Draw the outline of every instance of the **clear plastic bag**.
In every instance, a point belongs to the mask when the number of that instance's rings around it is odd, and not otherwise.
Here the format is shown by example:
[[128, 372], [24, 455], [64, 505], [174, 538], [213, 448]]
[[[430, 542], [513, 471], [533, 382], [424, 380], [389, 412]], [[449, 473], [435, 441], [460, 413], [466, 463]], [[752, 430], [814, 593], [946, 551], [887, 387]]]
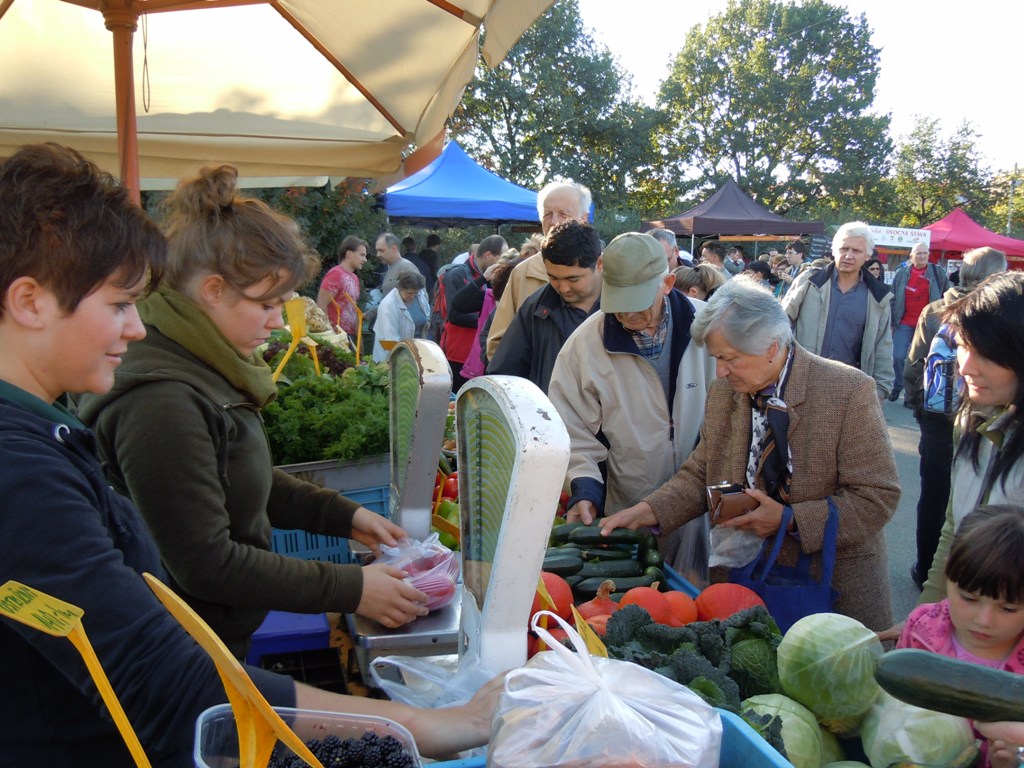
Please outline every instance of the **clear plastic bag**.
[[480, 660], [479, 649], [472, 639], [479, 637], [480, 614], [474, 599], [462, 601], [461, 622], [462, 634], [471, 640], [460, 656], [452, 655], [441, 657], [379, 656], [370, 663], [370, 672], [376, 686], [385, 692], [390, 699], [423, 708], [461, 705], [469, 701], [493, 675], [484, 668]]
[[[620, 768], [640, 766], [718, 768], [723, 726], [717, 711], [689, 689], [663, 676], [632, 663], [589, 655], [582, 637], [570, 626], [551, 612], [539, 612], [532, 618], [533, 629], [552, 649], [535, 655], [523, 668], [509, 672], [493, 726], [487, 762], [488, 768], [523, 768], [541, 766], [556, 768]], [[545, 614], [566, 630], [576, 652], [561, 645], [537, 622]]]
[[710, 537], [711, 545], [710, 566], [741, 567], [751, 562], [761, 553], [765, 540], [754, 532], [716, 526], [711, 529]]
[[408, 538], [401, 539], [396, 548], [380, 544], [381, 555], [374, 561], [402, 569], [407, 572], [406, 582], [429, 595], [427, 608], [432, 611], [450, 604], [454, 598], [460, 573], [459, 559], [457, 555], [439, 542], [439, 535], [435, 532], [422, 542]]

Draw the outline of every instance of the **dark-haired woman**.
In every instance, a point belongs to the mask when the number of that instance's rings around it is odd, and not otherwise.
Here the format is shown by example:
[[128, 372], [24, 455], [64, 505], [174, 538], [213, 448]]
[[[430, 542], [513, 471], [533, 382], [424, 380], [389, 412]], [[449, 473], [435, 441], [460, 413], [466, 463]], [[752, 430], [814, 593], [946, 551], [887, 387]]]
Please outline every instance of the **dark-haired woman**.
[[958, 365], [965, 382], [964, 400], [957, 416], [956, 432], [959, 436], [952, 471], [951, 498], [939, 543], [920, 602], [936, 602], [945, 596], [944, 568], [953, 533], [965, 515], [980, 504], [1019, 503], [1024, 497], [1024, 430], [1021, 423], [1024, 409], [1024, 273], [1010, 272], [994, 275], [983, 282], [971, 293], [946, 308], [942, 318], [956, 331]]

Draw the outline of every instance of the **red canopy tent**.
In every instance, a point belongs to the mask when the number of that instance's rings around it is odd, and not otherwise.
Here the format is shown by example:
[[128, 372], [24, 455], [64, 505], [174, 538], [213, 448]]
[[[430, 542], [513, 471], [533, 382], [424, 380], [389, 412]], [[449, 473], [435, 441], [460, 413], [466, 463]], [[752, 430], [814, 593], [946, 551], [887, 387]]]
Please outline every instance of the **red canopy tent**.
[[932, 256], [946, 257], [984, 246], [993, 247], [1006, 253], [1012, 268], [1024, 269], [1024, 241], [1004, 236], [986, 229], [977, 223], [958, 207], [943, 218], [923, 228], [931, 232], [930, 248]]

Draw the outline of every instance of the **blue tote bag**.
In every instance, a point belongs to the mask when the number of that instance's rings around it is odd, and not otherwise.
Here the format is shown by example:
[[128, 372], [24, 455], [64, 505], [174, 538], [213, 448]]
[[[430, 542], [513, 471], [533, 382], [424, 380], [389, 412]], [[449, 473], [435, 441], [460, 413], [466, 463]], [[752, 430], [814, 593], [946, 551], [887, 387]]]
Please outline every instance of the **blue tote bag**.
[[774, 540], [766, 539], [761, 554], [744, 567], [731, 569], [730, 582], [748, 587], [760, 596], [783, 633], [799, 619], [815, 613], [830, 612], [839, 593], [832, 588], [832, 578], [835, 564], [839, 514], [834, 502], [827, 498], [829, 510], [821, 553], [822, 573], [820, 580], [815, 579], [809, 571], [815, 556], [801, 552], [795, 565], [783, 566], [776, 563], [793, 513], [789, 506], [784, 507], [781, 523]]

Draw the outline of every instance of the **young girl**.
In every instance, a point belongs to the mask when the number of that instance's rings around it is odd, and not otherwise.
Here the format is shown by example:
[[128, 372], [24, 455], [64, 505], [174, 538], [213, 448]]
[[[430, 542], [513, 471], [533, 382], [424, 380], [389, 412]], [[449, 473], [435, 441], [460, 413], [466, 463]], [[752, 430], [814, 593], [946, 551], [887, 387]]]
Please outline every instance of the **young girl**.
[[920, 605], [908, 617], [899, 641], [899, 647], [924, 649], [991, 667], [1019, 673], [1024, 672], [1024, 508], [1009, 504], [981, 505], [964, 517], [953, 540], [945, 568], [947, 597], [940, 602]]
[[[920, 605], [908, 617], [897, 647], [928, 650], [965, 661], [1016, 673], [1024, 673], [1024, 508], [1008, 504], [981, 505], [964, 517], [953, 539], [945, 567], [947, 597], [940, 602]], [[993, 767], [1004, 752], [997, 747], [992, 750]]]

